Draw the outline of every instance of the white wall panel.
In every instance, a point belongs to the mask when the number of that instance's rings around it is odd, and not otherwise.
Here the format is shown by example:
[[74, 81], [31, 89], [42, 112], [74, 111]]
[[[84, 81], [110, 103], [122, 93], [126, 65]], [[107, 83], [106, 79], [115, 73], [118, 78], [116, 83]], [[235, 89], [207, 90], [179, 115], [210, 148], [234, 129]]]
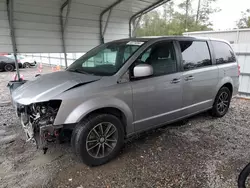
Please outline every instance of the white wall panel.
[[[64, 0], [14, 0], [14, 25], [16, 37], [17, 48], [19, 53], [44, 53], [55, 52], [62, 53], [62, 49], [60, 21], [60, 8]], [[94, 47], [100, 43], [100, 25], [99, 21], [101, 12], [118, 0], [72, 0], [71, 9], [69, 16], [67, 27], [65, 29], [65, 35], [66, 51], [70, 53], [73, 52], [78, 52], [83, 53]], [[128, 37], [129, 33], [129, 18], [134, 14], [158, 1], [159, 0], [123, 0], [120, 4], [113, 8], [109, 21], [105, 35], [105, 41], [109, 41]], [[6, 4], [6, 0], [0, 0], [0, 52], [12, 52], [11, 44], [9, 34], [9, 27], [7, 19]], [[108, 12], [103, 17], [103, 26], [105, 26]], [[63, 14], [65, 17], [67, 8], [66, 6]]]
[[19, 21], [14, 21], [15, 29], [20, 29], [29, 30], [29, 33], [32, 33], [34, 31], [50, 31], [55, 33], [60, 34], [60, 25], [53, 24], [41, 23], [38, 24], [37, 22]]
[[[7, 44], [0, 44], [0, 52], [12, 52], [12, 46]], [[1, 36], [0, 39], [1, 41]]]
[[14, 20], [17, 21], [34, 22], [37, 24], [40, 23], [38, 24], [42, 23], [55, 24], [59, 25], [60, 23], [60, 21], [59, 16], [40, 15], [35, 14], [31, 13], [25, 13], [27, 12], [23, 13], [17, 12], [14, 15]]
[[[58, 32], [49, 31], [39, 30], [33, 30], [31, 33], [29, 29], [16, 29], [15, 32], [18, 37], [22, 37], [22, 38], [26, 37], [31, 38], [45, 38], [49, 39], [52, 38], [57, 39], [61, 39], [61, 35], [58, 35]], [[0, 30], [0, 34], [1, 36], [1, 32]]]
[[0, 11], [6, 11], [7, 10], [6, 6], [6, 2], [2, 1], [0, 1]]
[[[46, 7], [41, 8], [41, 6], [29, 4], [21, 4], [27, 0], [23, 0], [21, 1], [15, 1], [14, 6], [14, 8], [15, 12], [24, 13], [31, 13], [35, 15], [44, 15], [59, 16], [60, 10], [58, 7], [60, 7], [60, 3], [53, 4], [49, 3], [52, 6]], [[54, 8], [55, 7], [57, 8]]]
[[7, 19], [6, 2], [4, 1], [0, 1], [0, 52], [8, 52], [12, 51], [11, 40], [10, 35], [9, 24]]
[[249, 37], [250, 33], [250, 30], [246, 31], [240, 31], [239, 36], [239, 43], [249, 43], [250, 45], [250, 35]]

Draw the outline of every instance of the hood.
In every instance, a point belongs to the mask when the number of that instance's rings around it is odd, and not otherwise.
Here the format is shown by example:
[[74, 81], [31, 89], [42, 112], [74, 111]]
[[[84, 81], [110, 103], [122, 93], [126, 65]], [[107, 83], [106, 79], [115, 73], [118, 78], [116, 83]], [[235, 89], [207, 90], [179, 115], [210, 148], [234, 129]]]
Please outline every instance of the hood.
[[58, 72], [42, 75], [36, 78], [35, 80], [27, 82], [15, 90], [12, 95], [13, 100], [18, 103], [26, 105], [33, 103], [47, 101], [52, 99], [59, 94], [73, 87], [77, 87], [77, 85], [87, 84], [87, 83], [99, 80], [101, 78], [100, 76], [96, 76], [66, 71], [60, 71], [62, 72]]

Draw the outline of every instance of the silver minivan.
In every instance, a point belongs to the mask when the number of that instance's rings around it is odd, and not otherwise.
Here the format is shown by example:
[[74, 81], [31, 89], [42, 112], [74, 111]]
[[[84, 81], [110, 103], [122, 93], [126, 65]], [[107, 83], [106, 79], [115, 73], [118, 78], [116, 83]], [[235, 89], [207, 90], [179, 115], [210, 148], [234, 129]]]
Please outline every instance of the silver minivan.
[[216, 117], [222, 117], [227, 113], [232, 96], [237, 93], [239, 84], [239, 69], [235, 55], [229, 43], [221, 40], [204, 38], [180, 37], [139, 38], [119, 40], [103, 44], [93, 49], [78, 59], [64, 71], [47, 74], [37, 77], [34, 81], [29, 81], [14, 91], [12, 95], [14, 105], [28, 139], [34, 142], [46, 151], [48, 145], [69, 136], [73, 150], [87, 165], [94, 166], [106, 163], [118, 154], [126, 138], [134, 134], [185, 118], [204, 111], [210, 110], [212, 115]]

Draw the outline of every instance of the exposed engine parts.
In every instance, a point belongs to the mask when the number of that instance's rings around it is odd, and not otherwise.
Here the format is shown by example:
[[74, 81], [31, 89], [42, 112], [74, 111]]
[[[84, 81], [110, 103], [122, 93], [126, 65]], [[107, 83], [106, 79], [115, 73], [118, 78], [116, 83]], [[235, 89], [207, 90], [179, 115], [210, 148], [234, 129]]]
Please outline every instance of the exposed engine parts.
[[21, 123], [23, 127], [27, 137], [27, 141], [32, 141], [36, 144], [38, 148], [42, 148], [46, 154], [47, 149], [47, 145], [48, 143], [57, 141], [60, 135], [60, 133], [62, 126], [53, 126], [54, 121], [60, 106], [61, 102], [62, 101], [56, 100], [54, 101], [45, 102], [41, 103], [37, 103], [26, 106], [22, 105], [18, 106], [17, 104], [17, 111], [18, 115], [21, 120]]

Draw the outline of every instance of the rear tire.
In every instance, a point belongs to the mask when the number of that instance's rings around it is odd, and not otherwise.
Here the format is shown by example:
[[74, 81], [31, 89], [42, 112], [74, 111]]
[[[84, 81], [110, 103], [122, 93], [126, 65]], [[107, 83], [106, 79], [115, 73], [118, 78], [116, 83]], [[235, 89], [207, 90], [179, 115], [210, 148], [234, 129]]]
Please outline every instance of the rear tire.
[[246, 188], [246, 181], [250, 173], [250, 162], [248, 165], [244, 167], [244, 168], [241, 172], [238, 178], [238, 188]]
[[222, 87], [218, 92], [216, 96], [212, 110], [211, 109], [212, 116], [217, 117], [223, 117], [228, 111], [230, 105], [232, 94], [230, 90], [226, 87]]
[[11, 72], [15, 70], [13, 69], [15, 69], [13, 65], [9, 64], [6, 64], [4, 67], [4, 68], [6, 72]]
[[23, 65], [23, 68], [30, 68], [30, 64], [27, 62], [26, 61]]
[[124, 143], [124, 131], [123, 126], [120, 120], [116, 116], [109, 114], [97, 114], [92, 116], [91, 116], [78, 124], [73, 132], [71, 140], [72, 145], [75, 152], [86, 165], [92, 166], [96, 166], [104, 164], [108, 162], [112, 159], [117, 156], [121, 149]]

